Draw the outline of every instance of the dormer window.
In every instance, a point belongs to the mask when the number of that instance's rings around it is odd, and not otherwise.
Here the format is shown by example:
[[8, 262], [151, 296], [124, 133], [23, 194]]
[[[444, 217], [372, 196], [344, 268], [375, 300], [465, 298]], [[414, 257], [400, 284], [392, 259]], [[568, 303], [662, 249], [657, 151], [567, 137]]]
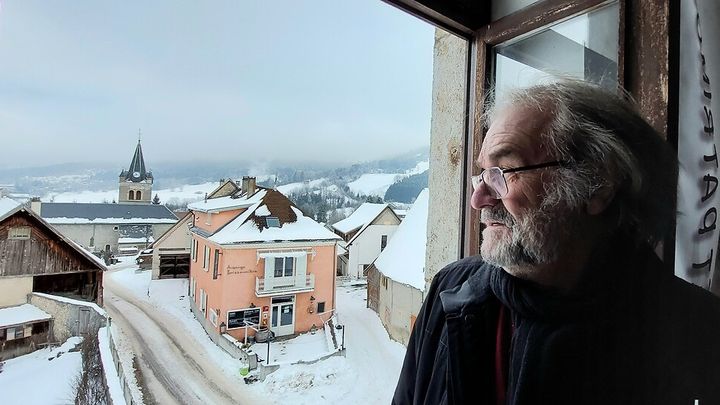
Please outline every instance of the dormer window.
[[280, 226], [280, 222], [278, 218], [277, 217], [269, 216], [267, 217], [266, 218], [266, 224], [268, 228], [279, 228]]

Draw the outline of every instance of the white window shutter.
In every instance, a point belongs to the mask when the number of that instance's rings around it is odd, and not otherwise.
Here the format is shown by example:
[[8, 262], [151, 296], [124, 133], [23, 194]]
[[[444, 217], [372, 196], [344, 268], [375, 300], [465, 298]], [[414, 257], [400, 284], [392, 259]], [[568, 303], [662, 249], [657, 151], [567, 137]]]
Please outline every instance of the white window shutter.
[[306, 281], [307, 269], [307, 256], [305, 253], [304, 255], [296, 257], [295, 280], [295, 286], [305, 286]]
[[274, 272], [274, 267], [275, 257], [264, 257], [265, 265], [265, 275], [264, 273], [265, 290], [270, 290], [273, 288]]

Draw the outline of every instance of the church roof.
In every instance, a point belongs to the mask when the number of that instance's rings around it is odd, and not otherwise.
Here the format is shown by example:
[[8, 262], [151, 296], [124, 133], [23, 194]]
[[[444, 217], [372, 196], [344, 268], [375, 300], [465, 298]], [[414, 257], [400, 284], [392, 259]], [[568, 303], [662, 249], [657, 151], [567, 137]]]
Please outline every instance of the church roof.
[[166, 223], [175, 223], [178, 219], [170, 210], [163, 205], [147, 204], [117, 204], [95, 203], [41, 203], [41, 217], [53, 224], [109, 223], [121, 224]]
[[125, 180], [137, 183], [145, 181], [149, 179], [152, 180], [152, 173], [146, 170], [146, 168], [143, 156], [141, 144], [140, 140], [139, 140], [132, 160], [129, 169], [121, 172], [120, 176], [125, 178]]

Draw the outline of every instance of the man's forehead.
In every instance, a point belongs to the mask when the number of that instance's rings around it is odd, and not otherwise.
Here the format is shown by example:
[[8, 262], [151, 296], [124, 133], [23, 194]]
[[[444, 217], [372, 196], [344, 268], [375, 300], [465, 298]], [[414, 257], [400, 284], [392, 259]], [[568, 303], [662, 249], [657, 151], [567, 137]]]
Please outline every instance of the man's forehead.
[[500, 112], [490, 127], [483, 142], [478, 161], [488, 159], [494, 161], [503, 158], [533, 159], [546, 153], [540, 136], [549, 122], [550, 115], [528, 107], [507, 107]]

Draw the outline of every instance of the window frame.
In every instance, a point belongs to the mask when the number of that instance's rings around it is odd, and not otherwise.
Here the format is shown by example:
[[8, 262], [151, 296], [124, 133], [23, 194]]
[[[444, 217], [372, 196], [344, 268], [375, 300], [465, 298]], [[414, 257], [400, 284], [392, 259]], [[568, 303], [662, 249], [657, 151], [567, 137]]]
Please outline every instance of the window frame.
[[13, 226], [8, 229], [8, 240], [27, 240], [31, 239], [32, 233], [32, 227], [27, 225], [21, 225], [19, 226]]

